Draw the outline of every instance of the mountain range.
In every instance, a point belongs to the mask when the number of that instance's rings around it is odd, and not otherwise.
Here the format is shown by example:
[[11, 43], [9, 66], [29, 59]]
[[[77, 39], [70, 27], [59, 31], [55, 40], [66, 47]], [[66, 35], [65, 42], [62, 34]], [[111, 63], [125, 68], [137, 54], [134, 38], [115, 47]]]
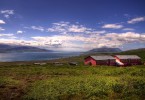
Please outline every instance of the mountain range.
[[15, 52], [52, 52], [52, 50], [48, 50], [35, 47], [29, 46], [24, 46], [14, 45], [4, 44], [0, 44], [0, 53], [4, 53]]
[[122, 50], [118, 48], [113, 48], [103, 47], [101, 48], [97, 48], [87, 51], [87, 53], [112, 53], [121, 52]]

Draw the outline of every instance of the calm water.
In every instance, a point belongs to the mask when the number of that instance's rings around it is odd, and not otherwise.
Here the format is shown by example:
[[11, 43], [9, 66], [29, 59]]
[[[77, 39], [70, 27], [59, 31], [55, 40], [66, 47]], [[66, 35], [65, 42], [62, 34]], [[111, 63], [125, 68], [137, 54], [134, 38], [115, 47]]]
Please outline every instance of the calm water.
[[68, 57], [77, 56], [81, 54], [82, 53], [74, 52], [76, 53], [64, 52], [66, 53], [58, 52], [32, 52], [34, 53], [30, 52], [32, 53], [0, 53], [0, 62], [4, 62], [19, 61], [25, 61], [40, 60], [46, 60], [55, 59]]

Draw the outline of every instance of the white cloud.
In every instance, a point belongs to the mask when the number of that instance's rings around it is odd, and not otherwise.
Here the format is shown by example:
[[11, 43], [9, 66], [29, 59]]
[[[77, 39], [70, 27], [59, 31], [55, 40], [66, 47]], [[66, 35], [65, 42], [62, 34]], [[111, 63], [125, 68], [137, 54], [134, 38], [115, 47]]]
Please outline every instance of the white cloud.
[[53, 49], [53, 51], [54, 49], [55, 51], [57, 46], [57, 50], [71, 51], [71, 50], [76, 51], [81, 51], [82, 49], [82, 44], [81, 47], [78, 43], [82, 41], [85, 41], [83, 40], [87, 38], [76, 36], [72, 36], [66, 35], [68, 36], [60, 35], [54, 35], [56, 36], [46, 37], [39, 37], [41, 36], [37, 37], [39, 36], [35, 37], [32, 37], [33, 39], [39, 43], [41, 44], [39, 45], [43, 46], [41, 47], [46, 46]]
[[10, 15], [5, 14], [4, 17], [6, 18], [10, 18]]
[[61, 26], [64, 27], [69, 25], [70, 23], [71, 22], [67, 22], [61, 21], [57, 23], [53, 23], [53, 25]]
[[[73, 35], [62, 35], [44, 36], [40, 36], [30, 37], [33, 39], [29, 40], [13, 39], [0, 39], [0, 44], [1, 42], [6, 43], [13, 43], [21, 45], [26, 45], [33, 46], [50, 49], [52, 50], [65, 51], [86, 51], [95, 48], [104, 47], [118, 47], [125, 44], [135, 42], [140, 42], [145, 43], [145, 34], [143, 34], [132, 32], [127, 32], [123, 33], [116, 33], [98, 34], [94, 34], [78, 35], [79, 34]], [[0, 36], [7, 36], [4, 34]], [[8, 35], [11, 36], [13, 35]]]
[[45, 31], [44, 27], [40, 26], [32, 26], [30, 27], [24, 27], [25, 29], [29, 29], [41, 31], [41, 32]]
[[70, 24], [69, 22], [65, 22], [61, 21], [63, 22], [53, 23], [53, 26], [52, 27], [47, 29], [48, 32], [57, 32], [61, 34], [77, 33], [86, 33], [90, 32], [90, 34], [92, 30], [93, 32], [93, 29], [85, 27], [85, 26], [78, 24]]
[[89, 34], [102, 34], [107, 32], [104, 30], [97, 31], [97, 30], [90, 28], [84, 26], [79, 24], [79, 23], [72, 24], [69, 22], [64, 22], [62, 21], [57, 23], [52, 23], [52, 27], [51, 27], [47, 29], [43, 28], [45, 27], [39, 26], [35, 26], [27, 27], [23, 27], [26, 29], [30, 29], [42, 31], [42, 32], [46, 30], [46, 32], [54, 32], [60, 34], [66, 35], [75, 33], [80, 34], [86, 34], [84, 33]]
[[145, 34], [141, 34], [132, 32], [126, 32], [124, 33], [110, 33], [102, 35], [96, 34], [85, 36], [74, 35], [76, 36], [69, 35], [63, 36], [65, 35], [57, 35], [49, 37], [32, 37], [34, 40], [40, 43], [44, 43], [40, 45], [43, 45], [43, 47], [46, 43], [49, 46], [53, 46], [53, 44], [60, 46], [56, 49], [62, 48], [67, 50], [69, 48], [73, 48], [73, 49], [77, 48], [78, 50], [78, 48], [85, 51], [86, 49], [86, 51], [90, 49], [102, 47], [117, 47], [127, 43], [134, 42], [145, 42]]
[[127, 31], [134, 31], [134, 29], [132, 28], [125, 28], [122, 30]]
[[128, 21], [127, 22], [127, 23], [132, 24], [134, 24], [140, 22], [145, 21], [145, 17], [136, 17], [138, 18], [134, 18]]
[[14, 10], [1, 10], [0, 13], [4, 15], [5, 18], [8, 18], [12, 15], [14, 15]]
[[32, 26], [30, 27], [34, 30], [37, 30], [43, 32], [44, 30], [45, 29], [41, 26]]
[[[64, 48], [62, 49], [65, 50], [69, 50], [67, 49], [71, 50], [69, 49], [84, 51], [91, 50], [89, 49], [96, 48], [106, 46], [112, 47], [112, 46], [114, 47], [119, 45], [121, 44], [114, 44], [114, 41], [110, 41], [110, 40], [99, 35], [94, 36], [90, 36], [88, 35], [87, 37], [83, 36], [76, 36], [78, 35], [74, 36], [69, 35], [65, 36], [61, 35], [55, 35], [57, 36], [47, 37], [32, 37], [34, 40], [40, 43], [42, 43], [41, 45], [43, 46], [47, 44], [47, 46], [52, 46], [50, 47], [54, 46], [54, 44], [58, 46], [57, 50]], [[55, 48], [54, 48], [55, 50], [57, 49]]]
[[84, 32], [88, 30], [88, 28], [84, 27], [80, 25], [81, 26], [77, 25], [71, 25], [70, 27], [69, 25], [68, 31], [70, 32], [79, 33]]
[[91, 34], [91, 33], [94, 34], [102, 34], [107, 32], [104, 30], [101, 31], [97, 31], [87, 32]]
[[19, 45], [27, 45], [28, 41], [30, 43], [34, 43], [32, 41], [20, 40], [22, 39], [18, 40], [20, 39], [11, 38], [7, 39], [5, 38], [1, 38], [0, 41], [0, 43], [10, 44]]
[[18, 29], [17, 34], [21, 34], [25, 32], [20, 30], [19, 30]]
[[142, 36], [138, 33], [132, 32], [127, 32], [125, 33], [119, 34], [119, 36], [123, 38], [136, 39], [137, 37], [137, 39], [141, 37]]
[[123, 27], [123, 25], [115, 24], [106, 24], [101, 27], [103, 28], [108, 28], [115, 29], [119, 29]]
[[[8, 39], [16, 39], [18, 37], [14, 36], [14, 34], [10, 33], [5, 34], [7, 33], [0, 33], [0, 41], [2, 38], [10, 40]], [[5, 43], [4, 40], [3, 43]]]
[[9, 36], [7, 37], [14, 36], [14, 34], [1, 34], [0, 32], [0, 37], [5, 36]]
[[[104, 47], [118, 47], [125, 44], [135, 42], [141, 42], [145, 43], [145, 34], [137, 33], [133, 32], [115, 33], [109, 33], [104, 30], [98, 30], [100, 31], [90, 28], [86, 27], [77, 23], [78, 24], [71, 24], [68, 22], [60, 22], [58, 23], [53, 23], [53, 26], [47, 30], [49, 31], [47, 32], [55, 32], [60, 33], [60, 34], [49, 36], [32, 36], [30, 40], [20, 39], [14, 39], [17, 38], [13, 35], [15, 34], [0, 34], [0, 43], [9, 43], [21, 45], [26, 45], [39, 47], [43, 48], [47, 48], [52, 50], [65, 51], [86, 51], [95, 48]], [[30, 29], [42, 31], [42, 32], [45, 31], [45, 28], [40, 26], [33, 26], [31, 27], [26, 27], [24, 28]], [[19, 30], [18, 29], [17, 33], [20, 34], [24, 32], [25, 31]], [[131, 30], [131, 28], [125, 28], [121, 30]], [[116, 27], [117, 23], [113, 28], [118, 29], [119, 27], [120, 26]], [[110, 27], [112, 28], [112, 26]]]
[[0, 26], [0, 31], [4, 31], [5, 29], [1, 27]]
[[5, 21], [1, 20], [0, 19], [0, 24], [5, 24]]
[[14, 14], [14, 10], [1, 10], [1, 13], [4, 14], [9, 14], [13, 15]]
[[145, 34], [141, 34], [133, 32], [127, 32], [123, 33], [110, 33], [106, 34], [106, 39], [107, 37], [112, 39], [112, 41], [113, 39], [115, 44], [115, 41], [119, 41], [124, 44], [126, 43], [133, 42], [143, 42], [141, 41], [145, 42]]

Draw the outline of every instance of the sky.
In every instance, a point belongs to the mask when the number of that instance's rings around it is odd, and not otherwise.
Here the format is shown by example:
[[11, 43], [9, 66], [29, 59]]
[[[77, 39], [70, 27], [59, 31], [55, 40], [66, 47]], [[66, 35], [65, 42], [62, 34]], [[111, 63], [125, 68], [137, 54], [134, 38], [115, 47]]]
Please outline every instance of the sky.
[[22, 45], [31, 46], [52, 50], [59, 51], [86, 51], [90, 50], [94, 48], [108, 47], [115, 48], [119, 48], [123, 50], [127, 50], [141, 48], [145, 48], [145, 0], [0, 0], [0, 44]]

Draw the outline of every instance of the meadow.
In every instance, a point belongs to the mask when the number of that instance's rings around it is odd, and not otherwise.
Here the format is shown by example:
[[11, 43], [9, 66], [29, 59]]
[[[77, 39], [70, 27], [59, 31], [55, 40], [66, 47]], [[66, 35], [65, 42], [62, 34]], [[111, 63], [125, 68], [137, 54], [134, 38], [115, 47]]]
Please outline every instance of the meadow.
[[[145, 65], [135, 66], [124, 67], [106, 66], [98, 66], [94, 67], [90, 66], [85, 66], [83, 63], [83, 59], [88, 55], [83, 55], [79, 56], [53, 60], [47, 61], [39, 61], [39, 63], [44, 62], [48, 64], [44, 65], [35, 65], [34, 63], [38, 62], [38, 61], [23, 62], [0, 62], [0, 100], [145, 100]], [[125, 52], [117, 53], [118, 54], [136, 54], [141, 57], [143, 62], [145, 62], [145, 52], [143, 48], [139, 50], [134, 50]], [[67, 63], [73, 61], [79, 62], [77, 66], [72, 66]], [[60, 62], [64, 65], [56, 65], [52, 62]], [[111, 53], [108, 55], [116, 55]], [[97, 54], [91, 54], [94, 55], [99, 55]]]
[[1, 100], [11, 100], [9, 99], [18, 100], [107, 100], [105, 99], [114, 100], [144, 100], [145, 96], [145, 67], [144, 65], [138, 66], [124, 67], [102, 66], [95, 67], [85, 66], [81, 63], [80, 62], [78, 66], [71, 66], [66, 63], [65, 64], [60, 66], [56, 66], [51, 63], [46, 64], [48, 65], [39, 65], [29, 64], [25, 65], [21, 64], [9, 65], [11, 64], [4, 65], [0, 64], [0, 96]]

